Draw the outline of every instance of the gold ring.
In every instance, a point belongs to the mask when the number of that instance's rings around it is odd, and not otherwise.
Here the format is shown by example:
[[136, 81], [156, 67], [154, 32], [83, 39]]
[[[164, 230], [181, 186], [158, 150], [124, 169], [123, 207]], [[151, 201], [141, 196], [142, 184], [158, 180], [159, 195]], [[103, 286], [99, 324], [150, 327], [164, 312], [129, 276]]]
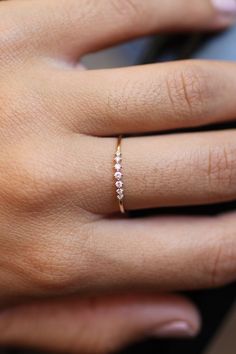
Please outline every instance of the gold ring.
[[123, 215], [125, 213], [124, 200], [124, 185], [122, 169], [122, 157], [121, 148], [122, 136], [119, 136], [117, 143], [117, 146], [115, 155], [114, 159], [115, 163], [114, 167], [115, 171], [114, 176], [115, 180], [115, 184], [116, 196], [118, 200], [119, 204], [120, 211]]

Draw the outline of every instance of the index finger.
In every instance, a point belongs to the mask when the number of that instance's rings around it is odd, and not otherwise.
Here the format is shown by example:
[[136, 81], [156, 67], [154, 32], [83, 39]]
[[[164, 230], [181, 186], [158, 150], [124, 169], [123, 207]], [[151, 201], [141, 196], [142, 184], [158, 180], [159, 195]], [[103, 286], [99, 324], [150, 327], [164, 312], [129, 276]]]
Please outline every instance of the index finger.
[[48, 55], [58, 55], [75, 60], [81, 55], [118, 42], [132, 38], [162, 31], [208, 29], [214, 29], [231, 24], [233, 20], [232, 13], [236, 12], [233, 8], [227, 11], [221, 6], [213, 6], [213, 0], [165, 0], [150, 0], [146, 1], [138, 0], [60, 0], [35, 0], [29, 1], [24, 0], [20, 1], [1, 2], [0, 8], [1, 12], [1, 37], [6, 45], [9, 40], [12, 48], [12, 41], [16, 44], [16, 48], [28, 52], [34, 50], [37, 54], [41, 51]]

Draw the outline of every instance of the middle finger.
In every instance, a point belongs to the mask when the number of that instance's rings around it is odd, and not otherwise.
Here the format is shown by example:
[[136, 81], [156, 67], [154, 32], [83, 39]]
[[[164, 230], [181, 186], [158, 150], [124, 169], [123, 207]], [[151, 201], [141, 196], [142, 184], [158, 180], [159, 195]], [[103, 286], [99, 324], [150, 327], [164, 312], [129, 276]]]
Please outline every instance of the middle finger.
[[[234, 93], [236, 89], [235, 68], [235, 63], [206, 61], [195, 61], [181, 61], [177, 62], [108, 70], [100, 70], [74, 73], [74, 70], [57, 76], [58, 87], [62, 87], [63, 97], [63, 109], [67, 118], [66, 125], [81, 133], [98, 136], [112, 136], [116, 134], [128, 134], [163, 131], [175, 129], [195, 127], [227, 121], [233, 121], [236, 117], [236, 102], [234, 98]], [[86, 107], [86, 114], [82, 114]]]

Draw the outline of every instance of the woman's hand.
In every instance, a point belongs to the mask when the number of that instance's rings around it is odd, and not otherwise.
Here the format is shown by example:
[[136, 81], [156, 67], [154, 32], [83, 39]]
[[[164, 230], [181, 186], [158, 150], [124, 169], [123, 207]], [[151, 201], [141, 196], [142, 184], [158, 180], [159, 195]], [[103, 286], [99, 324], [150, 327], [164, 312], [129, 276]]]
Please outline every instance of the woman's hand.
[[[211, 218], [158, 217], [130, 219], [112, 216], [118, 209], [113, 180], [113, 158], [118, 134], [153, 133], [172, 129], [196, 127], [212, 123], [234, 120], [236, 115], [236, 103], [234, 98], [236, 87], [236, 64], [192, 61], [113, 70], [85, 71], [78, 65], [78, 58], [87, 53], [125, 39], [161, 31], [180, 29], [217, 29], [232, 23], [236, 10], [232, 8], [217, 10], [209, 0], [142, 1], [138, 0], [101, 0], [97, 1], [65, 0], [15, 1], [0, 2], [0, 103], [0, 297], [3, 308], [23, 301], [61, 295], [81, 294], [98, 298], [77, 299], [49, 300], [4, 310], [0, 317], [0, 343], [26, 345], [66, 351], [107, 352], [143, 335], [163, 335], [196, 334], [200, 325], [197, 311], [185, 299], [168, 296], [114, 296], [112, 300], [97, 294], [103, 292], [121, 293], [147, 290], [154, 291], [171, 291], [219, 286], [236, 279], [236, 219], [234, 214]], [[234, 200], [236, 195], [236, 130], [125, 138], [122, 143], [125, 190], [125, 207], [129, 210], [166, 206], [194, 205]]]

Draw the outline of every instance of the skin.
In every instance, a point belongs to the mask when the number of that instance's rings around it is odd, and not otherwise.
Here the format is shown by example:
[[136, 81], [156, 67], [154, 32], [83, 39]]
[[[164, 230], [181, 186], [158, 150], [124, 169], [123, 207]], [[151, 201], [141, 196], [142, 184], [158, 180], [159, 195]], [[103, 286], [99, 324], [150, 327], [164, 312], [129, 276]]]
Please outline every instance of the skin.
[[[111, 70], [87, 71], [81, 68], [78, 60], [86, 53], [135, 37], [163, 31], [186, 30], [211, 30], [223, 28], [233, 22], [232, 16], [218, 13], [208, 0], [131, 1], [111, 0], [90, 1], [80, 0], [13, 0], [0, 3], [0, 214], [0, 341], [1, 345], [15, 345], [55, 351], [87, 353], [106, 353], [116, 350], [133, 341], [147, 336], [192, 336], [198, 333], [200, 326], [199, 315], [193, 304], [183, 297], [165, 294], [169, 292], [220, 286], [236, 279], [236, 218], [234, 213], [211, 217], [196, 217], [158, 216], [132, 219], [120, 216], [114, 190], [112, 163], [117, 139], [113, 137], [124, 133], [132, 136], [123, 139], [122, 143], [125, 190], [125, 207], [129, 210], [175, 206], [207, 204], [235, 200], [236, 192], [236, 131], [232, 130], [168, 134], [170, 130], [195, 127], [234, 120], [236, 115], [235, 87], [235, 63], [189, 61]], [[160, 131], [166, 134], [154, 135]], [[153, 133], [144, 137], [144, 133]]]

